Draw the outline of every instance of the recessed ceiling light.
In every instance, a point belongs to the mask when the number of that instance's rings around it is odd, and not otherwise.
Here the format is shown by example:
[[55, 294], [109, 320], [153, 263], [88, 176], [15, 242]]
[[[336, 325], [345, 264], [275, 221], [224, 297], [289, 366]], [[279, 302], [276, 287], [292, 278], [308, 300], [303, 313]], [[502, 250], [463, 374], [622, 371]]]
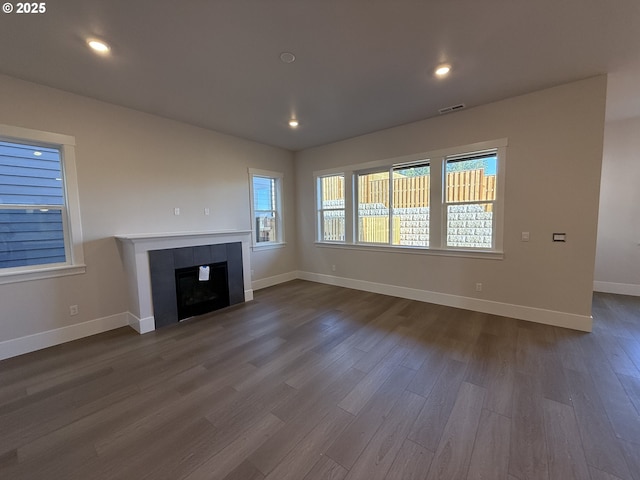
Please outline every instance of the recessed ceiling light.
[[42, 154], [43, 153], [39, 151], [35, 151], [33, 152], [34, 156], [41, 156]]
[[280, 58], [283, 63], [292, 63], [294, 62], [296, 58], [294, 54], [290, 52], [285, 52], [281, 53]]
[[90, 39], [86, 41], [88, 45], [91, 49], [100, 54], [105, 54], [109, 53], [110, 49], [109, 45], [102, 41], [94, 39]]
[[436, 70], [435, 69], [435, 74], [440, 77], [443, 77], [449, 74], [451, 67], [452, 66], [444, 64], [439, 66], [438, 66]]
[[299, 122], [295, 119], [291, 119], [289, 122], [289, 126], [293, 128], [295, 128], [299, 126]]

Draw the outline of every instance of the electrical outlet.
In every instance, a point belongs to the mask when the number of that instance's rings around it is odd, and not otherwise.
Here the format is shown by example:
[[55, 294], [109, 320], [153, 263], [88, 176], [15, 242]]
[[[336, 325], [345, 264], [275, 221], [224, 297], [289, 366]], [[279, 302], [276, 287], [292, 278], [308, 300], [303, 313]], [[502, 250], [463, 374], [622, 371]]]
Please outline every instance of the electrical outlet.
[[70, 315], [73, 316], [78, 315], [79, 311], [78, 309], [78, 305], [72, 305], [69, 307]]
[[482, 283], [477, 283], [476, 282], [475, 287], [476, 292], [482, 292], [483, 287]]
[[331, 267], [331, 269], [334, 273], [336, 270], [336, 266], [334, 263]]

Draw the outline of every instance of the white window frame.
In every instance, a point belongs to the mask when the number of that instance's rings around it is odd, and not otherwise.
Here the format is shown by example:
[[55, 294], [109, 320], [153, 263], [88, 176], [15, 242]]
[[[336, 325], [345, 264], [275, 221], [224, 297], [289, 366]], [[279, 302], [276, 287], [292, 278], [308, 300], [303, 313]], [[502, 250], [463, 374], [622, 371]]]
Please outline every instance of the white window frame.
[[[359, 176], [380, 173], [380, 174], [389, 173], [389, 178], [393, 177], [391, 173], [392, 167], [388, 165], [385, 165], [380, 167], [369, 168], [362, 170], [356, 170], [353, 175], [354, 195], [354, 199], [353, 203], [354, 207], [354, 235], [353, 233], [354, 242], [361, 245], [384, 246], [391, 246], [391, 230], [392, 218], [391, 211], [392, 209], [390, 204], [387, 221], [389, 234], [386, 242], [365, 242], [360, 240], [360, 233], [359, 222], [360, 216], [359, 199]], [[391, 198], [393, 197], [393, 192], [391, 188], [388, 193]]]
[[[281, 247], [285, 245], [285, 235], [283, 207], [283, 192], [284, 174], [280, 172], [248, 168], [249, 178], [251, 226], [252, 236], [252, 248], [256, 250]], [[255, 213], [254, 190], [253, 185], [254, 177], [259, 177], [273, 179], [275, 186], [275, 196], [276, 240], [267, 242], [258, 242], [255, 224]]]
[[75, 137], [67, 135], [36, 130], [0, 124], [0, 139], [4, 141], [58, 149], [60, 153], [65, 203], [61, 209], [62, 213], [66, 262], [62, 263], [15, 267], [0, 269], [0, 284], [4, 284], [65, 276], [85, 273], [86, 267], [84, 260], [83, 243], [75, 155]]
[[[316, 227], [318, 234], [318, 238], [327, 243], [332, 243], [343, 244], [347, 242], [349, 227], [349, 222], [346, 205], [347, 203], [347, 192], [350, 191], [347, 184], [347, 177], [343, 172], [339, 172], [328, 175], [317, 176], [315, 184], [316, 188], [317, 222]], [[322, 179], [329, 177], [343, 177], [345, 201], [345, 205], [341, 208], [337, 207], [325, 208], [322, 203]], [[328, 211], [337, 212], [341, 211], [344, 212], [345, 224], [345, 240], [324, 240], [324, 212], [330, 212]]]
[[[499, 163], [501, 158], [503, 161], [506, 154], [504, 147], [488, 149], [484, 151], [469, 152], [459, 155], [448, 155], [443, 158], [441, 164], [443, 171], [443, 180], [442, 184], [443, 190], [441, 214], [442, 212], [442, 220], [441, 243], [442, 247], [451, 250], [469, 250], [469, 247], [447, 246], [448, 205], [465, 205], [492, 204], [493, 209], [492, 222], [492, 246], [488, 248], [475, 247], [472, 251], [502, 251], [502, 221], [498, 221], [498, 215], [502, 220], [504, 202], [502, 199], [504, 195], [502, 191], [503, 186], [499, 184], [500, 171], [505, 167]], [[495, 152], [497, 160], [496, 185], [497, 194], [495, 200], [474, 201], [462, 202], [448, 202], [446, 198], [446, 166], [448, 161], [453, 160], [463, 160], [467, 158], [471, 159], [481, 155]]]
[[[345, 210], [347, 233], [345, 242], [323, 242], [318, 223], [316, 221], [316, 245], [321, 246], [330, 246], [368, 250], [391, 251], [400, 251], [408, 253], [502, 259], [504, 255], [503, 248], [506, 159], [508, 138], [499, 139], [399, 157], [345, 166], [338, 168], [313, 172], [317, 186], [318, 178], [339, 174], [345, 174]], [[358, 241], [358, 227], [357, 223], [358, 205], [357, 179], [359, 174], [387, 170], [391, 172], [394, 167], [422, 162], [429, 163], [431, 176], [430, 199], [429, 246], [407, 246], [393, 245], [391, 234], [388, 243], [366, 243]], [[472, 155], [495, 149], [497, 157], [496, 200], [492, 201], [494, 205], [493, 226], [493, 248], [448, 247], [446, 240], [446, 168], [446, 159], [455, 156]], [[316, 191], [316, 209], [319, 209], [319, 197]], [[347, 184], [351, 186], [350, 192], [346, 191]], [[392, 215], [390, 210], [390, 229]]]

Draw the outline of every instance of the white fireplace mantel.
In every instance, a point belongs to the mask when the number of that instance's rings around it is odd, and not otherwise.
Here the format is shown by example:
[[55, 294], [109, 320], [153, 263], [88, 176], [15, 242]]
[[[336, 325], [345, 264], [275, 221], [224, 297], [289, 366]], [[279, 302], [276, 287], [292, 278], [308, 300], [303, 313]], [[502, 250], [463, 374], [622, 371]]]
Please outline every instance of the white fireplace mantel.
[[216, 244], [242, 242], [242, 252], [244, 291], [245, 301], [253, 300], [253, 291], [251, 285], [250, 251], [251, 235], [251, 230], [232, 231], [196, 232], [116, 235], [116, 239], [121, 243], [124, 265], [128, 280], [129, 302], [129, 325], [141, 334], [146, 333], [155, 329], [155, 324], [151, 291], [151, 282], [148, 252], [154, 250], [158, 250]]

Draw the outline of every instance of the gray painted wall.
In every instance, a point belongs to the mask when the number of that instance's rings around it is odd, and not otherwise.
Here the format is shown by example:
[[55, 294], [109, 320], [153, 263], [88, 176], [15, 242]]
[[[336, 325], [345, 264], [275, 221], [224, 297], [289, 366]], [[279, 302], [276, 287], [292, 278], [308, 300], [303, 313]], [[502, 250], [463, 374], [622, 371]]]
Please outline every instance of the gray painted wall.
[[[430, 151], [507, 137], [504, 250], [504, 260], [464, 258], [320, 247], [314, 245], [315, 205], [313, 195], [300, 195], [298, 199], [299, 250], [298, 269], [304, 272], [379, 283], [438, 293], [590, 317], [593, 279], [606, 94], [606, 77], [601, 76], [386, 130], [296, 153], [298, 192], [314, 191], [313, 171]], [[553, 232], [567, 232], [568, 242], [560, 244], [551, 242]], [[520, 234], [530, 231], [530, 242], [522, 242]], [[476, 282], [483, 283], [483, 292], [475, 292]]]
[[608, 123], [605, 128], [603, 163], [602, 167], [601, 194], [595, 276], [597, 290], [626, 294], [640, 295], [640, 117]]
[[[293, 156], [291, 152], [203, 129], [0, 75], [0, 123], [75, 136], [77, 169], [87, 271], [84, 275], [0, 285], [0, 342], [107, 317], [127, 311], [126, 279], [120, 251], [114, 236], [120, 234], [250, 229], [248, 167], [283, 172], [287, 245], [282, 248], [253, 252], [251, 260], [255, 281], [296, 270], [295, 247], [296, 242], [294, 172]], [[69, 305], [79, 305], [79, 315], [70, 317]], [[174, 207], [181, 208], [181, 216], [173, 215]], [[210, 216], [204, 216], [204, 207], [210, 208]]]

